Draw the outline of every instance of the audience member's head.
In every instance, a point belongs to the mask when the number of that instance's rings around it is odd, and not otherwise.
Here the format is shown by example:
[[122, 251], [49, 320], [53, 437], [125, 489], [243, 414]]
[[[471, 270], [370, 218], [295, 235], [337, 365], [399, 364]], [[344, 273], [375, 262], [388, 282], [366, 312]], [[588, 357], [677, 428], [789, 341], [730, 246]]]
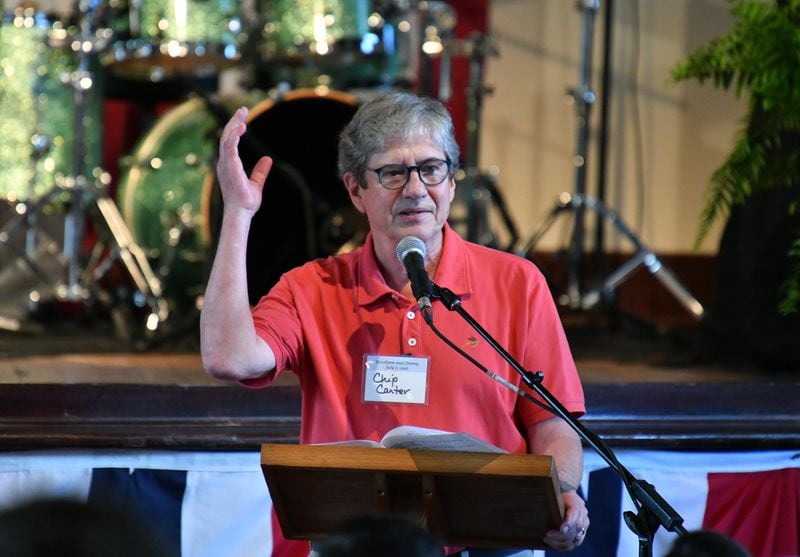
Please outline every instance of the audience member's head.
[[408, 517], [399, 515], [368, 516], [350, 521], [341, 529], [326, 539], [314, 543], [313, 554], [318, 557], [373, 557], [379, 555], [383, 557], [441, 557], [443, 553], [442, 544], [426, 530]]
[[168, 555], [156, 541], [152, 532], [134, 516], [116, 509], [102, 508], [73, 500], [47, 499], [22, 504], [0, 512], [0, 555], [19, 557], [49, 557], [58, 556], [81, 557], [160, 557]]
[[699, 530], [680, 536], [674, 543], [671, 549], [664, 557], [751, 557], [748, 551], [731, 538], [721, 533], [708, 530]]

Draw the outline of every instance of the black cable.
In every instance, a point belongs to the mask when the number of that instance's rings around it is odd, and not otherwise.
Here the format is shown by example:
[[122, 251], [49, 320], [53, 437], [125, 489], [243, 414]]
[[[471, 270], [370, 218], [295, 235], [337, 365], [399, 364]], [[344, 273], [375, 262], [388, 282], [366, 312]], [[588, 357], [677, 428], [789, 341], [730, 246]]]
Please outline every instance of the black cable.
[[[449, 339], [442, 333], [438, 329], [431, 320], [428, 324], [435, 334], [444, 342], [454, 350], [494, 380], [502, 379], [493, 372], [484, 366], [464, 351]], [[534, 398], [524, 391], [519, 390], [517, 393], [538, 406], [554, 415], [557, 415], [552, 407]]]

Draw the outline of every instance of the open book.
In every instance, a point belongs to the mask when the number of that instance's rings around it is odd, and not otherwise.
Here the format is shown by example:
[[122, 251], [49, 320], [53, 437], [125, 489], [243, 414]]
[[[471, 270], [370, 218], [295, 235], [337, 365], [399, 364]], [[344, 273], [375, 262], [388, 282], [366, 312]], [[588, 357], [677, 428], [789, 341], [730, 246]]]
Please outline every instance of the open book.
[[507, 451], [464, 432], [451, 432], [413, 426], [398, 426], [385, 434], [380, 442], [369, 440], [355, 440], [327, 443], [322, 445], [338, 445], [391, 448], [417, 450], [461, 451], [466, 452], [477, 452], [506, 453]]

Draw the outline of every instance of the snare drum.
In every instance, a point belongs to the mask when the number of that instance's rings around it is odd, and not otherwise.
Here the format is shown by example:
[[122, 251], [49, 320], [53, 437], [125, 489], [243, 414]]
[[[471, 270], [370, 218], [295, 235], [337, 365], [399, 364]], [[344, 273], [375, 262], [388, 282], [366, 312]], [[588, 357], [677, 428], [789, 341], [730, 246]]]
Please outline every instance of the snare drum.
[[238, 0], [111, 0], [109, 12], [109, 27], [113, 30], [115, 39], [111, 49], [102, 57], [114, 73], [127, 78], [151, 81], [157, 81], [178, 76], [209, 77], [225, 67], [238, 62], [241, 56], [240, 45], [244, 39]]
[[86, 92], [83, 116], [85, 131], [84, 162], [75, 160], [74, 138], [77, 112], [73, 87], [62, 79], [76, 71], [78, 63], [75, 53], [68, 49], [69, 30], [61, 23], [31, 9], [21, 9], [5, 14], [0, 25], [0, 198], [12, 201], [36, 198], [51, 190], [64, 176], [71, 176], [77, 167], [76, 163], [81, 162], [81, 170], [100, 166], [102, 144], [100, 130], [101, 104], [95, 88]]
[[[239, 151], [248, 173], [262, 154], [273, 156], [274, 164], [266, 184], [263, 205], [253, 218], [248, 244], [247, 269], [250, 302], [254, 303], [276, 282], [282, 273], [315, 257], [331, 255], [366, 231], [366, 221], [352, 206], [337, 171], [338, 134], [355, 112], [357, 105], [355, 97], [337, 92], [320, 93], [310, 90], [296, 90], [276, 101], [264, 99], [250, 109], [247, 133], [240, 140]], [[203, 100], [195, 99], [185, 102], [164, 115], [138, 144], [123, 174], [118, 191], [118, 203], [136, 241], [157, 261], [167, 297], [178, 302], [194, 300], [203, 290], [209, 261], [221, 221], [222, 202], [213, 170], [219, 132], [224, 123], [215, 119]], [[235, 107], [229, 100], [223, 103], [231, 115]]]

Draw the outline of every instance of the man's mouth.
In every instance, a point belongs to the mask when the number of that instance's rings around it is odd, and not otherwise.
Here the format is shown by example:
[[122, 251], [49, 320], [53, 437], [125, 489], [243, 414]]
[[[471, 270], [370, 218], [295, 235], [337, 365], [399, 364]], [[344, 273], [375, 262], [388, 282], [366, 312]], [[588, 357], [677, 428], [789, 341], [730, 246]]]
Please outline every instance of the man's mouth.
[[413, 217], [419, 215], [430, 212], [426, 210], [418, 208], [408, 208], [410, 209], [405, 209], [398, 211], [398, 216], [409, 217]]

